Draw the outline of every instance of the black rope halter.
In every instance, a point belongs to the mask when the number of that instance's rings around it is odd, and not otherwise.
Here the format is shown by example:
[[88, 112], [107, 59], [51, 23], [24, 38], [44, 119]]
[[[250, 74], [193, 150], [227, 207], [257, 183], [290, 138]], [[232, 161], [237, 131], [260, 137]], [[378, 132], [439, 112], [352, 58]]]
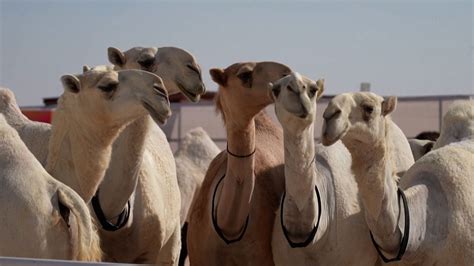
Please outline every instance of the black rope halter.
[[93, 197], [91, 201], [93, 209], [99, 222], [104, 230], [109, 231], [116, 231], [124, 227], [127, 223], [129, 219], [130, 215], [130, 201], [131, 200], [127, 201], [127, 205], [124, 209], [119, 215], [116, 223], [115, 224], [108, 221], [106, 217], [100, 204], [99, 197], [99, 191], [98, 189], [96, 193]]
[[405, 226], [404, 233], [401, 240], [400, 247], [398, 253], [395, 258], [389, 259], [383, 254], [380, 247], [376, 242], [371, 231], [370, 232], [371, 239], [375, 248], [377, 252], [384, 262], [385, 263], [387, 263], [401, 260], [406, 251], [407, 246], [409, 237], [410, 225], [409, 209], [408, 206], [406, 197], [402, 189], [398, 188], [398, 199], [399, 201], [401, 197], [404, 207], [404, 213], [405, 217], [404, 218]]
[[213, 196], [212, 199], [212, 207], [211, 205], [212, 211], [211, 212], [213, 226], [215, 230], [221, 239], [227, 244], [229, 244], [240, 241], [243, 237], [245, 233], [248, 226], [249, 220], [249, 215], [247, 216], [246, 221], [241, 233], [237, 238], [233, 239], [228, 239], [224, 234], [221, 229], [218, 225], [217, 221], [217, 217], [215, 209], [215, 198], [217, 191], [218, 188], [223, 179], [224, 179], [225, 175], [218, 181], [218, 182], [214, 190]]
[[316, 196], [317, 194], [318, 208], [318, 216], [316, 225], [315, 225], [305, 241], [301, 242], [294, 242], [290, 239], [288, 230], [287, 229], [284, 225], [284, 220], [283, 216], [284, 212], [284, 201], [286, 194], [286, 192], [283, 193], [280, 210], [280, 221], [283, 232], [284, 235], [291, 248], [300, 248], [308, 246], [313, 240], [317, 232], [320, 223], [321, 213], [321, 200], [319, 191], [317, 186], [315, 186]]
[[[249, 221], [249, 215], [247, 216], [246, 221], [241, 233], [237, 238], [233, 239], [229, 239], [223, 234], [222, 229], [218, 226], [216, 210], [215, 209], [215, 199], [217, 192], [217, 190], [220, 184], [223, 180], [225, 176], [224, 174], [221, 179], [218, 182], [214, 190], [212, 200], [211, 213], [212, 221], [214, 229], [221, 239], [227, 244], [229, 244], [240, 241], [243, 237], [247, 229]], [[228, 155], [229, 154], [234, 157], [239, 158], [247, 158], [255, 154], [256, 150], [256, 147], [250, 154], [246, 155], [238, 155], [231, 152], [230, 151], [227, 144], [226, 150], [227, 150]]]

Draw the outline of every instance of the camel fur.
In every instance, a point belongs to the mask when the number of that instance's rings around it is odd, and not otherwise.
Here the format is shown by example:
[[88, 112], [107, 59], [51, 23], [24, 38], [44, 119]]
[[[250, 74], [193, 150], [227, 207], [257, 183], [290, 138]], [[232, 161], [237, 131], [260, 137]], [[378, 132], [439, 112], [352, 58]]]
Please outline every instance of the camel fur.
[[[398, 184], [389, 130], [391, 121], [389, 114], [396, 108], [396, 97], [383, 98], [373, 93], [358, 93], [338, 95], [330, 103], [325, 112], [326, 122], [324, 136], [326, 144], [341, 138], [353, 157], [352, 167], [364, 206], [366, 222], [372, 233], [375, 241], [385, 255], [390, 258], [399, 252], [402, 235], [409, 233], [407, 249], [399, 264], [404, 265], [471, 265], [474, 258], [474, 251], [472, 247], [474, 240], [473, 228], [474, 216], [474, 207], [473, 203], [474, 183], [472, 176], [474, 165], [471, 159], [474, 155], [474, 141], [470, 139], [461, 140], [430, 152], [417, 161], [406, 173]], [[406, 215], [403, 202], [397, 195], [397, 187], [403, 190], [406, 196], [410, 220], [408, 233], [404, 220]]]
[[457, 101], [452, 104], [447, 112], [443, 117], [443, 122], [439, 138], [435, 143], [433, 149], [437, 149], [441, 147], [445, 146], [453, 142], [458, 142], [462, 140], [474, 138], [474, 100], [467, 100], [465, 101]]
[[0, 256], [22, 257], [56, 259], [95, 261], [101, 261], [101, 252], [99, 238], [86, 205], [77, 193], [48, 174], [40, 163], [31, 153], [20, 138], [16, 130], [9, 125], [2, 114], [0, 114], [0, 203], [0, 224]]
[[191, 207], [193, 200], [197, 195], [204, 179], [206, 172], [212, 160], [220, 151], [220, 150], [205, 131], [200, 127], [188, 131], [182, 140], [179, 148], [175, 153], [176, 169], [181, 197], [181, 209], [180, 213], [181, 227], [187, 221], [188, 213]]

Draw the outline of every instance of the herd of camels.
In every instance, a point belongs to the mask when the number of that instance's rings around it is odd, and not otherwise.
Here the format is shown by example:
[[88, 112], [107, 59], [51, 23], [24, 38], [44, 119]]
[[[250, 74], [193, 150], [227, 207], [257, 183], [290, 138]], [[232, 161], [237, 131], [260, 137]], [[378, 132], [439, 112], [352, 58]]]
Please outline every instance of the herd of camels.
[[[397, 104], [397, 97], [382, 97], [370, 92], [343, 93], [333, 98], [323, 114], [324, 122], [321, 143], [315, 143], [314, 134], [317, 101], [325, 90], [324, 79], [313, 80], [278, 62], [244, 62], [210, 70], [211, 79], [219, 86], [215, 101], [227, 132], [227, 148], [222, 152], [201, 128], [189, 131], [175, 155], [159, 125], [172, 115], [168, 95], [182, 93], [192, 102], [197, 102], [206, 90], [199, 65], [193, 55], [182, 49], [172, 47], [152, 48], [134, 47], [124, 52], [112, 47], [107, 50], [111, 66], [84, 67], [81, 74], [61, 76], [64, 89], [51, 124], [32, 122], [21, 113], [12, 91], [0, 88], [0, 256], [173, 265], [353, 265], [380, 265], [393, 261], [398, 265], [473, 265], [474, 255], [474, 100], [454, 102], [444, 117], [440, 136], [430, 151], [415, 160], [407, 138], [390, 117]], [[263, 110], [270, 104], [274, 105], [279, 126]]]

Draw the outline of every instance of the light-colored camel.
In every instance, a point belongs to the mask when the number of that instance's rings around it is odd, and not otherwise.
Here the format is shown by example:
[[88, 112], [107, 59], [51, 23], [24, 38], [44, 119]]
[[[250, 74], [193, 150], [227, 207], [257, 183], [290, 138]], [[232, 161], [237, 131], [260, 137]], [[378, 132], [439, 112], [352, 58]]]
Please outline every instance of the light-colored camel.
[[464, 101], [457, 101], [452, 104], [447, 112], [443, 118], [443, 122], [439, 138], [434, 144], [433, 149], [437, 149], [441, 147], [445, 146], [453, 142], [458, 142], [462, 140], [474, 138], [474, 100], [466, 100]]
[[53, 116], [46, 170], [53, 176], [75, 190], [82, 197], [86, 203], [90, 202], [102, 180], [110, 160], [113, 142], [126, 125], [138, 118], [150, 113], [157, 122], [163, 123], [171, 114], [169, 101], [161, 79], [157, 76], [151, 73], [139, 70], [132, 70], [116, 71], [108, 69], [95, 69], [79, 75], [63, 75], [61, 80], [65, 90], [59, 99], [57, 108]]
[[368, 230], [360, 206], [357, 187], [350, 168], [351, 164], [351, 158], [347, 149], [340, 142], [328, 148], [319, 144], [315, 147], [314, 134], [314, 122], [316, 115], [316, 100], [322, 96], [324, 88], [324, 80], [313, 81], [296, 73], [292, 73], [273, 84], [272, 93], [275, 100], [275, 112], [283, 128], [285, 161], [284, 169], [285, 183], [285, 194], [278, 211], [273, 228], [272, 246], [275, 265], [374, 265], [377, 260], [377, 252], [372, 249]]
[[99, 261], [101, 257], [99, 238], [91, 219], [87, 206], [77, 193], [70, 188], [51, 177], [28, 149], [20, 138], [16, 130], [12, 128], [0, 114], [0, 242], [0, 256], [43, 258]]
[[194, 198], [196, 197], [199, 191], [210, 163], [220, 151], [218, 147], [201, 127], [193, 129], [186, 133], [180, 144], [179, 148], [175, 153], [176, 169], [181, 197], [181, 210], [180, 214], [181, 226], [187, 221], [188, 213]]
[[51, 127], [50, 124], [32, 121], [22, 114], [21, 110], [19, 108], [14, 95], [8, 88], [0, 88], [0, 113], [3, 114], [6, 120], [13, 128], [17, 130], [22, 140], [33, 154], [43, 166], [46, 165], [46, 161], [48, 152], [48, 147]]
[[271, 250], [271, 238], [273, 223], [278, 204], [278, 200], [283, 190], [284, 183], [282, 162], [283, 164], [282, 132], [262, 110], [273, 101], [268, 92], [269, 84], [292, 72], [287, 66], [273, 62], [249, 62], [233, 64], [225, 69], [210, 69], [211, 78], [219, 85], [216, 101], [217, 109], [221, 112], [227, 132], [227, 151], [222, 152], [211, 162], [202, 186], [189, 214], [188, 247], [191, 265], [274, 265]]
[[[472, 159], [474, 155], [474, 140], [466, 140], [432, 151], [421, 158], [410, 168], [400, 181], [398, 191], [395, 164], [392, 155], [391, 133], [389, 134], [390, 113], [396, 108], [396, 97], [383, 98], [371, 93], [338, 94], [329, 104], [324, 114], [326, 119], [323, 136], [327, 145], [341, 138], [353, 157], [352, 168], [355, 175], [365, 213], [366, 221], [380, 250], [388, 259], [401, 256], [406, 239], [406, 251], [400, 263], [407, 265], [471, 265], [474, 258], [474, 226], [474, 180], [472, 176], [474, 165]], [[409, 213], [409, 220], [404, 219]], [[404, 210], [408, 207], [408, 213]]]
[[[162, 130], [146, 116], [129, 125], [114, 143], [111, 163], [100, 187], [99, 200], [106, 219], [115, 224], [115, 218], [130, 207], [129, 216], [129, 222], [122, 228], [116, 231], [100, 230], [104, 251], [109, 261], [144, 263], [154, 263], [159, 255], [158, 262], [166, 264], [174, 264], [178, 262], [180, 246], [180, 195], [176, 173], [176, 169], [174, 157], [166, 137]], [[205, 91], [205, 87], [202, 81], [199, 65], [191, 54], [181, 49], [172, 47], [156, 48], [147, 48], [135, 47], [123, 53], [119, 50], [111, 47], [108, 51], [109, 59], [116, 69], [140, 68], [144, 70], [151, 71], [162, 77], [169, 94], [173, 94], [181, 92], [193, 101], [198, 101], [200, 97]]]

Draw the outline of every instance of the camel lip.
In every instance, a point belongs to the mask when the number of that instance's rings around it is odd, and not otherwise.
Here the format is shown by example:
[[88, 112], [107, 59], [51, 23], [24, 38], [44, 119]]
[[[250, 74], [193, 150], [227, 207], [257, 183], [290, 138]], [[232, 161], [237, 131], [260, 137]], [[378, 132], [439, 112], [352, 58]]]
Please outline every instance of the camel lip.
[[142, 101], [142, 103], [143, 107], [147, 110], [154, 121], [160, 124], [165, 124], [167, 120], [170, 116], [171, 115], [169, 111], [165, 114], [162, 114], [160, 113], [148, 103], [146, 101]]
[[322, 140], [322, 144], [325, 146], [330, 146], [337, 142], [339, 140], [346, 134], [348, 130], [348, 126], [347, 126], [334, 138], [328, 138], [327, 132], [325, 130], [323, 133]]
[[201, 93], [196, 93], [188, 89], [182, 84], [179, 82], [177, 82], [177, 84], [180, 90], [185, 96], [187, 99], [194, 103], [199, 102], [201, 94], [202, 94], [205, 92], [205, 88], [204, 91]]

